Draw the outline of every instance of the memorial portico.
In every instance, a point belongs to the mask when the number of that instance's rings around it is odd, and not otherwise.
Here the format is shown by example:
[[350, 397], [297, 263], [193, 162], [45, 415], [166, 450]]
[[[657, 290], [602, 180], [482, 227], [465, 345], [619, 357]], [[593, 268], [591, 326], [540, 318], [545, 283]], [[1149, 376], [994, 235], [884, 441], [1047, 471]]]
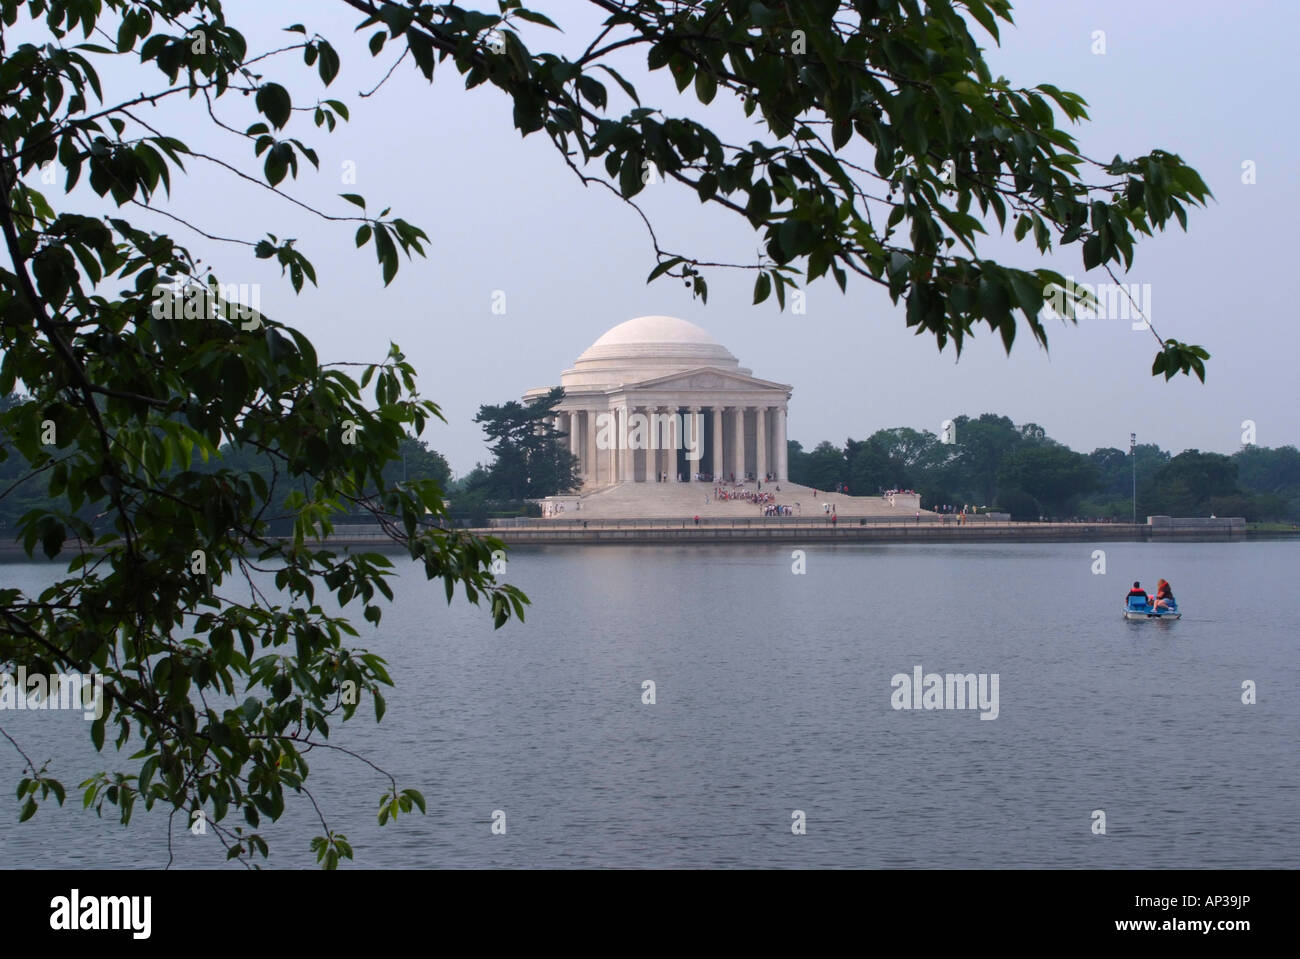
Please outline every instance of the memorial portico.
[[[557, 408], [556, 428], [568, 434], [567, 446], [578, 459], [578, 473], [584, 489], [629, 483], [654, 482], [665, 474], [669, 482], [683, 481], [772, 477], [781, 482], [788, 480], [786, 422], [791, 386], [754, 377], [730, 352], [695, 324], [669, 316], [644, 316], [619, 324], [600, 337], [560, 378], [566, 394]], [[525, 393], [525, 401], [545, 395], [547, 387]]]

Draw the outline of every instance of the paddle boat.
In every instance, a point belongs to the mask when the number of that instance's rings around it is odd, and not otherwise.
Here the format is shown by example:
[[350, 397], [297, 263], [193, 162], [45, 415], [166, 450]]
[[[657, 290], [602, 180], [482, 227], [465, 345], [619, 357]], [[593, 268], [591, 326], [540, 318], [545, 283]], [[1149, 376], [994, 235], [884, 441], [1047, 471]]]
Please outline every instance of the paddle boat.
[[1157, 609], [1143, 595], [1130, 595], [1127, 600], [1123, 615], [1126, 620], [1141, 620], [1156, 619], [1177, 620], [1181, 618], [1181, 613], [1178, 609], [1176, 600], [1171, 602], [1170, 606]]

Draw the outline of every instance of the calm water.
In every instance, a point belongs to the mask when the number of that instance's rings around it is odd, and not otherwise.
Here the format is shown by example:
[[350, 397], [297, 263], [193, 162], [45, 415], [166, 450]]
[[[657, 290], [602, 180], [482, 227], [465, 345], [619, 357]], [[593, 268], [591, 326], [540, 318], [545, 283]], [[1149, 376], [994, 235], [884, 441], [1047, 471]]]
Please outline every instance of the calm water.
[[[1300, 867], [1300, 703], [1296, 640], [1300, 614], [1300, 542], [1240, 544], [1104, 544], [1108, 573], [1093, 575], [1092, 544], [808, 547], [805, 576], [791, 573], [791, 548], [581, 548], [515, 552], [507, 576], [533, 599], [526, 623], [493, 632], [487, 615], [458, 599], [453, 605], [412, 566], [396, 585], [397, 601], [363, 643], [387, 658], [398, 685], [382, 725], [365, 718], [336, 729], [333, 741], [364, 754], [427, 797], [429, 810], [379, 828], [374, 814], [386, 781], [346, 755], [313, 753], [311, 785], [332, 827], [350, 837], [360, 865], [375, 867], [1033, 867]], [[0, 844], [8, 867], [159, 867], [167, 862], [165, 815], [142, 815], [127, 828], [81, 809], [79, 791], [20, 826], [12, 791], [20, 764], [8, 743], [0, 743]], [[924, 671], [999, 674], [999, 716], [987, 722], [975, 711], [895, 711], [891, 676]], [[80, 713], [6, 713], [0, 723], [39, 760], [57, 755], [64, 785], [76, 786], [95, 757]], [[305, 800], [290, 797], [285, 818], [265, 831], [277, 867], [311, 866], [309, 838], [321, 830]], [[1160, 575], [1172, 581], [1186, 617], [1176, 624], [1126, 623], [1119, 616], [1124, 592], [1135, 577], [1151, 588]], [[174, 846], [180, 866], [215, 866], [224, 859], [215, 836], [192, 837], [178, 825]], [[0, 565], [0, 583], [32, 587], [50, 581], [48, 565]], [[1242, 705], [1242, 681], [1258, 683], [1258, 704]], [[506, 836], [490, 834], [493, 810], [506, 812]], [[1107, 835], [1091, 834], [1092, 811], [1105, 810]], [[807, 814], [807, 835], [790, 832], [795, 809]], [[642, 681], [655, 681], [657, 703], [642, 705]], [[118, 761], [109, 745], [99, 767]]]

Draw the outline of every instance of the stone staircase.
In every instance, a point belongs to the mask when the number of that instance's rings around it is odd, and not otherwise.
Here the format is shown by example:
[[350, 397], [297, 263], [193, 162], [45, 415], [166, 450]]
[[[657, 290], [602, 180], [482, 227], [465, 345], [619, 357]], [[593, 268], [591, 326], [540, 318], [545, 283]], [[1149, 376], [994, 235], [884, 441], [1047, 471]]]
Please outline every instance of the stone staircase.
[[[761, 506], [742, 500], [716, 500], [712, 483], [651, 483], [618, 484], [576, 494], [551, 498], [552, 502], [565, 504], [565, 512], [554, 517], [565, 521], [619, 519], [682, 519], [698, 515], [702, 518], [762, 518]], [[822, 503], [833, 503], [837, 515], [842, 519], [870, 516], [895, 516], [901, 519], [914, 516], [915, 510], [894, 509], [881, 496], [861, 497], [830, 493], [791, 483], [771, 484], [764, 482], [762, 491], [775, 493], [777, 504], [796, 506], [794, 516], [823, 517]], [[753, 492], [757, 487], [751, 481], [744, 488]]]

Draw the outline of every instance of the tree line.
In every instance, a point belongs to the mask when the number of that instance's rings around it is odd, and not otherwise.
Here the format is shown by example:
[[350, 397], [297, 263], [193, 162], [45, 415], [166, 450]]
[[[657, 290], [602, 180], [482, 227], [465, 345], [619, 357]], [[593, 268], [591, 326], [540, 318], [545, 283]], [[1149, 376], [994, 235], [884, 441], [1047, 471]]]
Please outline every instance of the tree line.
[[1249, 445], [1231, 455], [1189, 449], [1175, 455], [1151, 443], [1138, 444], [1133, 453], [1110, 446], [1082, 454], [1053, 439], [1036, 423], [1015, 424], [1007, 417], [986, 412], [976, 418], [958, 415], [944, 435], [902, 427], [878, 430], [864, 440], [847, 439], [843, 447], [826, 440], [807, 452], [797, 440], [789, 443], [789, 480], [827, 491], [847, 485], [850, 494], [871, 495], [890, 489], [918, 490], [925, 509], [988, 507], [1010, 512], [1015, 519], [1036, 519], [1040, 517], [1130, 519], [1134, 510], [1134, 469], [1136, 460], [1136, 511], [1139, 518], [1149, 515], [1243, 516], [1252, 521], [1300, 521], [1300, 453], [1294, 445], [1271, 448]]
[[[212, 477], [228, 476], [236, 482], [257, 477], [253, 484], [266, 495], [256, 497], [256, 506], [271, 535], [292, 535], [299, 499], [311, 496], [310, 484], [303, 476], [289, 477], [283, 469], [274, 449], [260, 449], [248, 444], [225, 442], [219, 446], [215, 455], [206, 459], [196, 450], [191, 452], [189, 464], [160, 471], [163, 476], [176, 481], [184, 471]], [[50, 492], [51, 471], [32, 471], [18, 451], [17, 438], [0, 420], [0, 536], [10, 540], [22, 526], [21, 519], [34, 510], [78, 519], [99, 533], [108, 528], [101, 511], [85, 503], [69, 510], [69, 501]], [[385, 486], [431, 480], [443, 491], [451, 485], [451, 468], [443, 455], [429, 447], [426, 441], [408, 436], [399, 441], [399, 455], [381, 468]], [[334, 523], [375, 523], [373, 514], [345, 503], [331, 516]], [[18, 393], [0, 396], [0, 414], [20, 406], [26, 399]], [[51, 445], [59, 455], [50, 461], [56, 466], [59, 458], [69, 455], [67, 450], [57, 451], [57, 433]]]
[[[1126, 520], [1133, 516], [1136, 475], [1136, 515], [1243, 516], [1251, 521], [1294, 522], [1300, 519], [1300, 450], [1293, 446], [1271, 448], [1249, 445], [1231, 455], [1189, 450], [1174, 455], [1155, 444], [1138, 444], [1133, 453], [1110, 446], [1082, 454], [1053, 439], [1036, 423], [1017, 425], [1007, 417], [987, 412], [976, 418], [957, 416], [943, 435], [902, 426], [879, 430], [862, 440], [847, 439], [842, 447], [825, 440], [807, 452], [798, 441], [789, 441], [790, 481], [826, 491], [846, 486], [853, 495], [873, 495], [891, 489], [916, 489], [924, 509], [983, 508], [1009, 512], [1014, 519], [1071, 518]], [[445, 492], [448, 513], [454, 521], [483, 526], [488, 517], [536, 514], [531, 501], [577, 488], [577, 463], [551, 421], [564, 392], [558, 387], [537, 400], [480, 406], [476, 419], [488, 440], [492, 459], [454, 481], [446, 458], [422, 440], [408, 437], [400, 442], [400, 456], [383, 467], [388, 484], [432, 480]], [[270, 533], [289, 534], [302, 479], [291, 481], [278, 472], [275, 458], [265, 451], [226, 442], [209, 461], [194, 454], [189, 469], [202, 473], [228, 472], [233, 477], [259, 476], [268, 492], [262, 504]], [[0, 530], [16, 530], [24, 513], [57, 508], [45, 477], [23, 478], [22, 458], [8, 455], [13, 442], [0, 431]], [[374, 522], [369, 513], [335, 515], [335, 523]], [[21, 402], [19, 395], [0, 396], [0, 412]], [[77, 514], [94, 527], [95, 512], [84, 506]]]

